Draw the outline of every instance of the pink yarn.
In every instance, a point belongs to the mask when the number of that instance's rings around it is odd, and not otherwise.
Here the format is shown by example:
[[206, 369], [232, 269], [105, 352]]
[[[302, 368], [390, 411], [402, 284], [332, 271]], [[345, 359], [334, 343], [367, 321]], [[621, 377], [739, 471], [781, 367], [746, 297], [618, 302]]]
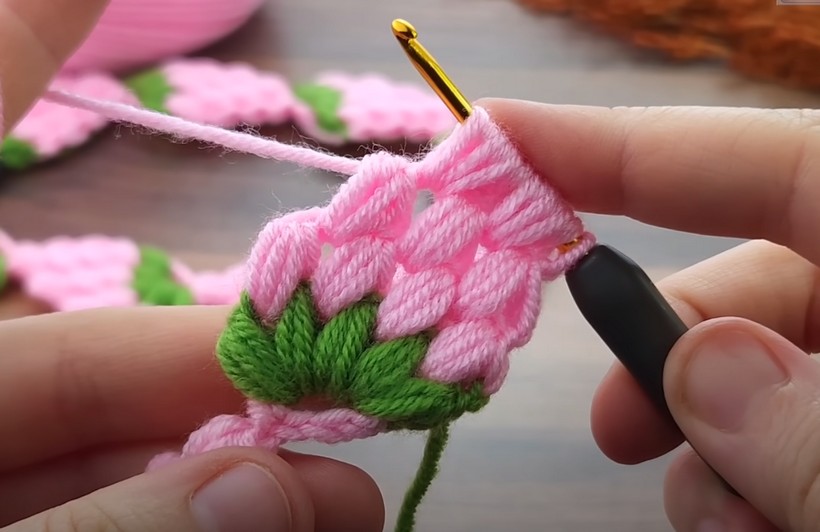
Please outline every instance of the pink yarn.
[[[422, 377], [446, 383], [470, 382], [483, 378], [487, 395], [497, 392], [507, 375], [510, 351], [529, 340], [540, 311], [542, 284], [565, 271], [594, 245], [594, 237], [585, 231], [581, 221], [557, 193], [538, 177], [483, 109], [478, 108], [471, 118], [424, 158], [416, 162], [386, 153], [368, 155], [327, 206], [287, 215], [271, 220], [260, 233], [249, 257], [246, 288], [258, 314], [269, 323], [275, 321], [300, 283], [309, 281], [319, 313], [326, 319], [373, 292], [381, 295], [376, 334], [383, 341], [433, 328], [438, 330], [421, 366]], [[252, 402], [247, 416], [221, 415], [194, 432], [179, 455], [162, 455], [151, 467], [156, 467], [173, 459], [229, 445], [257, 446], [275, 450], [285, 443], [308, 438], [328, 442], [372, 435], [382, 427], [351, 412], [296, 412], [273, 406], [264, 408]], [[435, 194], [434, 204], [416, 216], [412, 215], [416, 197], [423, 189]], [[565, 254], [558, 251], [560, 245], [578, 239], [578, 243]]]
[[[336, 89], [343, 94], [343, 100], [338, 115], [347, 125], [347, 136], [349, 141], [362, 142], [372, 139], [405, 139], [411, 142], [425, 142], [443, 132], [451, 130], [457, 121], [436, 96], [428, 92], [423, 92], [414, 84], [398, 83], [376, 74], [356, 76], [340, 72], [329, 72], [318, 76], [315, 83]], [[301, 125], [313, 135], [314, 131], [302, 123]]]
[[340, 91], [343, 98], [337, 115], [346, 125], [345, 135], [332, 134], [319, 127], [314, 112], [297, 98], [287, 80], [273, 73], [260, 71], [244, 63], [224, 63], [204, 58], [171, 61], [159, 68], [174, 92], [165, 105], [171, 114], [196, 123], [232, 128], [242, 124], [278, 124], [292, 122], [308, 137], [329, 144], [367, 141], [373, 139], [405, 139], [415, 142], [423, 142], [453, 127], [456, 121], [439, 99], [415, 85], [394, 82], [380, 75], [370, 74], [359, 76], [336, 72], [321, 74], [314, 83]]
[[250, 401], [247, 408], [248, 416], [221, 415], [212, 419], [190, 435], [187, 442], [179, 453], [173, 452], [158, 455], [148, 465], [147, 470], [154, 470], [180, 459], [225, 447], [244, 446], [262, 447], [275, 452], [286, 442], [313, 441], [330, 444], [350, 441], [373, 436], [385, 430], [385, 425], [380, 421], [347, 409], [340, 408], [316, 412], [292, 410], [278, 405], [271, 405]]
[[217, 305], [234, 304], [238, 302], [246, 270], [245, 264], [237, 264], [220, 271], [209, 270], [205, 271], [195, 271], [177, 259], [173, 264], [173, 274], [175, 279], [190, 290], [197, 304], [206, 305]]
[[139, 258], [139, 250], [136, 245], [126, 239], [115, 239], [93, 235], [77, 239], [56, 237], [41, 243], [26, 241], [12, 242], [9, 237], [3, 236], [0, 251], [6, 260], [9, 276], [17, 280], [25, 292], [56, 310], [66, 311], [100, 307], [131, 306], [137, 304], [137, 297], [129, 285]]
[[[540, 312], [542, 284], [565, 272], [594, 245], [594, 236], [586, 231], [571, 207], [536, 174], [484, 109], [479, 108], [447, 138], [418, 161], [380, 151], [357, 161], [211, 126], [190, 123], [180, 118], [154, 113], [115, 102], [102, 102], [62, 92], [49, 92], [52, 101], [102, 113], [111, 120], [133, 123], [184, 138], [192, 137], [250, 153], [318, 167], [351, 175], [327, 206], [276, 217], [261, 230], [247, 262], [245, 287], [258, 315], [268, 323], [275, 321], [299, 284], [308, 280], [318, 312], [325, 319], [374, 292], [381, 296], [375, 335], [381, 340], [389, 340], [431, 328], [438, 330], [420, 366], [421, 377], [445, 383], [483, 381], [488, 396], [498, 391], [508, 373], [510, 352], [530, 339]], [[377, 421], [349, 411], [295, 411], [251, 402], [246, 416], [225, 415], [215, 418], [191, 435], [180, 456], [185, 456], [228, 445], [260, 446], [276, 450], [286, 442], [307, 439], [329, 442], [368, 436], [384, 429]], [[414, 217], [416, 198], [425, 191], [433, 194], [435, 203]], [[173, 459], [178, 455], [163, 455], [155, 460], [154, 467]]]
[[[72, 311], [96, 308], [133, 306], [139, 304], [139, 299], [132, 286], [135, 270], [140, 261], [140, 248], [129, 239], [92, 235], [76, 238], [56, 237], [40, 242], [28, 240], [15, 241], [0, 230], [0, 254], [5, 261], [8, 276], [19, 283], [21, 289], [30, 296], [49, 306], [53, 311]], [[230, 305], [238, 302], [245, 270], [245, 264], [234, 265], [222, 271], [194, 271], [180, 261], [173, 261], [173, 273], [176, 281], [190, 290], [196, 303], [204, 305]]]
[[63, 72], [74, 73], [88, 71], [120, 72], [154, 63], [170, 57], [188, 54], [213, 43], [238, 29], [263, 5], [264, 0], [112, 0], [87, 39], [64, 65]]
[[59, 104], [95, 112], [113, 121], [138, 125], [154, 130], [174, 135], [180, 140], [196, 139], [236, 151], [254, 154], [260, 157], [290, 161], [302, 165], [345, 174], [353, 173], [359, 165], [358, 161], [321, 152], [307, 147], [291, 146], [246, 133], [190, 122], [181, 118], [147, 110], [116, 102], [96, 100], [79, 95], [57, 90], [48, 90], [45, 99]]
[[[223, 63], [207, 58], [196, 58], [170, 61], [159, 68], [173, 92], [166, 104], [167, 110], [175, 116], [198, 123], [230, 128], [243, 124], [279, 124], [294, 120], [299, 121], [312, 116], [312, 111], [297, 99], [287, 81], [281, 76], [268, 72], [261, 72], [244, 63]], [[311, 130], [317, 129], [314, 120], [309, 123]]]
[[[164, 111], [186, 122], [229, 128], [293, 123], [305, 137], [330, 145], [375, 140], [389, 142], [403, 139], [415, 142], [425, 142], [450, 130], [455, 124], [454, 118], [438, 98], [414, 85], [398, 83], [378, 75], [321, 74], [313, 83], [339, 91], [341, 100], [337, 115], [345, 125], [344, 132], [332, 133], [320, 127], [314, 110], [299, 99], [287, 79], [275, 73], [261, 71], [246, 63], [224, 63], [208, 58], [171, 59], [156, 69], [170, 90], [164, 101]], [[110, 123], [106, 115], [56, 103], [45, 99], [38, 101], [8, 136], [29, 145], [38, 161], [48, 160], [82, 144]], [[117, 102], [135, 106], [140, 104], [123, 82], [107, 74], [93, 73], [78, 73], [56, 77], [50, 86], [51, 90], [85, 97], [96, 102]]]
[[[419, 162], [382, 152], [365, 157], [358, 171], [341, 188], [328, 206], [300, 217], [286, 216], [272, 221], [263, 229], [251, 254], [247, 288], [259, 314], [272, 321], [281, 311], [299, 282], [309, 278], [319, 312], [326, 318], [375, 291], [385, 298], [379, 309], [377, 334], [383, 341], [412, 334], [434, 326], [439, 332], [430, 347], [421, 368], [424, 377], [448, 383], [484, 379], [489, 393], [494, 393], [505, 379], [509, 351], [528, 342], [540, 312], [541, 283], [556, 278], [595, 243], [571, 208], [539, 178], [483, 110], [477, 109], [471, 119]], [[419, 191], [428, 190], [435, 196], [434, 204], [414, 218], [413, 209]], [[582, 235], [582, 241], [566, 254], [557, 253], [558, 247]], [[333, 253], [319, 260], [321, 249], [330, 246]]]
[[[109, 122], [104, 116], [94, 112], [68, 107], [39, 99], [26, 115], [13, 130], [13, 136], [17, 139], [29, 143], [44, 158], [53, 157], [67, 149], [81, 145], [93, 134], [107, 126]], [[120, 81], [108, 75], [95, 73], [78, 76], [65, 76], [55, 79], [51, 86], [54, 90], [67, 91], [100, 100], [119, 102], [136, 105], [138, 100]]]

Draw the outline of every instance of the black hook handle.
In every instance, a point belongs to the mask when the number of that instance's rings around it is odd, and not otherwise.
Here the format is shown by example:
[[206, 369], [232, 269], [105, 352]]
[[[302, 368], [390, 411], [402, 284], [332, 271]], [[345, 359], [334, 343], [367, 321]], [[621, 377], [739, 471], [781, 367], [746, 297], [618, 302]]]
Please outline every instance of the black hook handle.
[[[659, 410], [675, 423], [667, 404], [663, 386], [664, 367], [670, 350], [688, 329], [661, 294], [645, 272], [633, 261], [615, 249], [602, 245], [596, 245], [565, 276], [570, 292], [583, 316], [636, 380]], [[736, 491], [726, 482], [727, 488], [737, 496]]]

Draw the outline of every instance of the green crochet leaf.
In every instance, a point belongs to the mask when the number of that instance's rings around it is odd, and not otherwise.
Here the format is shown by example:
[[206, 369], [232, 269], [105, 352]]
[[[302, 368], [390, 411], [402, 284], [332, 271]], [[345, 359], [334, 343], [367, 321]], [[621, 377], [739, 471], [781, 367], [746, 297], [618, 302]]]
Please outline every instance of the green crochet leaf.
[[168, 114], [166, 107], [167, 100], [173, 89], [168, 83], [164, 73], [158, 69], [152, 69], [132, 76], [124, 81], [126, 85], [138, 98], [144, 107], [163, 113]]
[[134, 273], [132, 285], [141, 303], [149, 305], [161, 306], [184, 305], [190, 305], [194, 303], [194, 297], [188, 288], [180, 284], [174, 279], [170, 259], [163, 251], [150, 247], [141, 247], [141, 260]]
[[481, 409], [488, 401], [479, 382], [471, 385], [439, 383], [418, 377], [416, 373], [430, 343], [430, 335], [423, 333], [379, 343], [374, 337], [379, 301], [369, 297], [348, 307], [324, 323], [319, 320], [309, 286], [303, 285], [295, 290], [294, 295], [274, 324], [266, 327], [256, 314], [248, 293], [243, 294], [218, 342], [217, 355], [224, 371], [242, 393], [258, 401], [292, 406], [305, 399], [320, 397], [337, 406], [344, 406], [387, 422], [391, 429], [401, 428], [423, 430], [449, 423], [463, 414]]
[[13, 170], [22, 170], [34, 165], [40, 159], [34, 147], [29, 143], [19, 139], [9, 136], [0, 145], [0, 163], [3, 166]]
[[316, 117], [318, 125], [324, 130], [332, 134], [342, 136], [346, 135], [347, 127], [343, 120], [337, 115], [342, 102], [342, 93], [335, 89], [326, 86], [315, 84], [302, 84], [294, 87], [294, 92], [297, 97], [312, 109]]

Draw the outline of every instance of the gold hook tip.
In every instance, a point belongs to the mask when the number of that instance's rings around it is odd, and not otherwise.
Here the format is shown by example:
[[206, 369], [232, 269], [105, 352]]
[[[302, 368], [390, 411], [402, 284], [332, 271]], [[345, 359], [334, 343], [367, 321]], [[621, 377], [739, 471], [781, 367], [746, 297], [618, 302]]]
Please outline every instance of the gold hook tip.
[[418, 33], [412, 24], [402, 19], [395, 19], [391, 25], [394, 36], [399, 39], [404, 41], [408, 41], [413, 39], [417, 39]]
[[414, 26], [405, 20], [396, 18], [391, 25], [393, 33], [415, 67], [427, 82], [431, 86], [457, 119], [462, 123], [471, 115], [472, 111], [470, 104], [455, 85], [444, 72], [433, 57], [421, 44], [418, 40], [418, 34]]

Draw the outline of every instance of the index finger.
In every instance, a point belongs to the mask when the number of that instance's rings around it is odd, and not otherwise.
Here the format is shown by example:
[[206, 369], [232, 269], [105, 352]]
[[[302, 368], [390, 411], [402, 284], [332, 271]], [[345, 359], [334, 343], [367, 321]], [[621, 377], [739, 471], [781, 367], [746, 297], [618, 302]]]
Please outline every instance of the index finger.
[[614, 108], [548, 105], [521, 101], [489, 99], [479, 102], [508, 133], [528, 160], [580, 211], [624, 215], [651, 224], [694, 233], [767, 240], [789, 247], [815, 263], [820, 262], [820, 247], [815, 240], [820, 214], [815, 205], [820, 189], [820, 111], [808, 110], [771, 110], [739, 108], [674, 107]]
[[214, 415], [239, 411], [244, 400], [224, 374], [214, 354], [215, 346], [231, 309], [219, 306], [173, 307], [153, 307], [147, 306], [54, 313], [0, 322], [0, 447], [0, 471], [13, 469], [94, 447], [180, 438]]
[[109, 0], [0, 0], [0, 139], [17, 122], [46, 87], [62, 65], [81, 43], [93, 27]]

